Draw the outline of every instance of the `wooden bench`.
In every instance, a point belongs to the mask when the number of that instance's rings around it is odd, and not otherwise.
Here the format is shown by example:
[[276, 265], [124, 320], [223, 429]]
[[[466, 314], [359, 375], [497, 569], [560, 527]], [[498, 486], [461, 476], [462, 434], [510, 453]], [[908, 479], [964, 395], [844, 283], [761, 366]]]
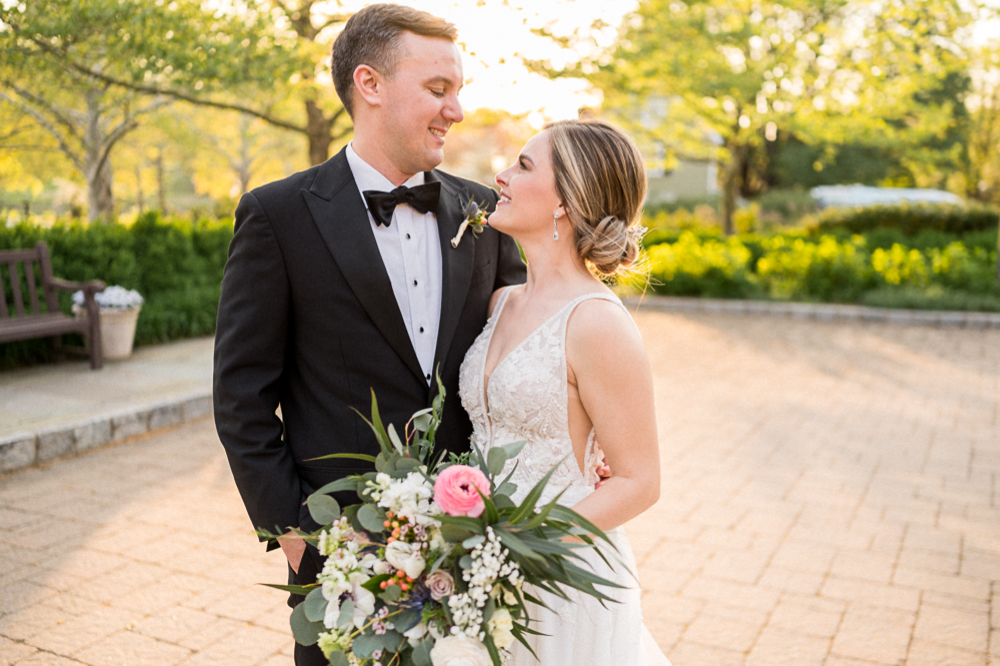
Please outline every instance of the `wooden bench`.
[[[106, 287], [100, 280], [81, 283], [54, 278], [47, 246], [44, 242], [39, 242], [33, 250], [0, 250], [0, 343], [50, 336], [57, 353], [64, 351], [89, 355], [92, 369], [98, 369], [103, 365], [99, 319], [99, 309], [94, 296]], [[87, 317], [78, 319], [62, 313], [59, 308], [56, 290], [69, 291], [83, 290]], [[62, 345], [60, 336], [65, 333], [81, 333], [87, 343], [84, 347], [66, 346]], [[11, 302], [9, 306], [1, 267], [6, 263]], [[36, 276], [37, 262], [45, 308], [41, 309]], [[27, 284], [28, 304], [23, 297], [23, 282]], [[19, 263], [23, 270], [18, 270]]]

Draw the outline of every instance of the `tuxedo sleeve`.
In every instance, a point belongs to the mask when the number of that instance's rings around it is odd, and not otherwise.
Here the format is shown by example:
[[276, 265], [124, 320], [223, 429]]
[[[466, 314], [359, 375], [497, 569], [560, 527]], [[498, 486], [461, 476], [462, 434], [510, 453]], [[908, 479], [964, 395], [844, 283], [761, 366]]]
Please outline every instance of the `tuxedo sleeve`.
[[276, 414], [289, 335], [290, 293], [285, 263], [270, 221], [253, 193], [243, 196], [236, 210], [234, 234], [225, 268], [218, 314], [214, 359], [213, 396], [217, 432], [227, 454], [234, 478], [253, 525], [271, 531], [281, 531], [298, 524], [302, 492], [298, 473], [290, 449], [284, 444], [282, 422]]

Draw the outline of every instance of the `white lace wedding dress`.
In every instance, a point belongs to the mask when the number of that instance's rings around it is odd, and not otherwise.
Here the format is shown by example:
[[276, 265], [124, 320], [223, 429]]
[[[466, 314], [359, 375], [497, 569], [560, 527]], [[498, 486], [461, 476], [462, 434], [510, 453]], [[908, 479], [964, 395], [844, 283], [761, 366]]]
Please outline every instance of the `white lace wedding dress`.
[[[592, 297], [622, 304], [611, 295], [593, 293], [572, 300], [526, 338], [495, 366], [486, 386], [485, 363], [494, 330], [511, 288], [507, 288], [501, 295], [484, 330], [470, 348], [460, 370], [460, 398], [473, 423], [473, 441], [483, 450], [522, 440], [529, 442], [517, 457], [517, 466], [512, 480], [519, 487], [513, 498], [518, 503], [553, 466], [563, 461], [551, 479], [539, 503], [544, 505], [565, 488], [560, 504], [571, 507], [594, 491], [600, 454], [592, 431], [588, 441], [583, 474], [577, 463], [568, 429], [568, 396], [565, 339], [567, 322], [575, 306]], [[628, 588], [601, 590], [619, 602], [602, 605], [591, 596], [568, 589], [571, 602], [537, 590], [552, 610], [531, 606], [532, 628], [547, 636], [525, 636], [538, 657], [538, 662], [519, 642], [514, 644], [508, 666], [671, 666], [642, 623], [640, 593], [635, 578], [609, 556], [615, 567], [612, 571], [594, 553], [585, 553], [593, 571], [599, 575]], [[618, 548], [617, 557], [634, 573], [634, 557], [622, 528], [607, 532]], [[515, 461], [509, 461], [504, 475], [512, 469]]]

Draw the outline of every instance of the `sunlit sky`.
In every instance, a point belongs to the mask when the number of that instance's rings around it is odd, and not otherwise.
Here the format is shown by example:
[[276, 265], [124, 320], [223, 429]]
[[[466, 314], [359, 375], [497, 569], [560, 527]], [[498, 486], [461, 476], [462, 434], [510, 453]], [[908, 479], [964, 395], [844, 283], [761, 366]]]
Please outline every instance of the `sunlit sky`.
[[[468, 111], [483, 107], [503, 109], [516, 114], [532, 114], [529, 118], [535, 125], [544, 120], [575, 118], [580, 107], [594, 105], [600, 101], [582, 81], [553, 80], [528, 72], [516, 54], [535, 59], [551, 59], [557, 65], [566, 56], [551, 40], [532, 34], [530, 29], [548, 26], [557, 34], [566, 34], [578, 27], [588, 27], [598, 18], [617, 28], [625, 14], [636, 7], [636, 0], [483, 0], [412, 0], [406, 4], [447, 19], [457, 25], [460, 42], [464, 45], [463, 64], [467, 83], [461, 94], [462, 106]], [[356, 10], [372, 2], [345, 0], [342, 5], [349, 10]]]

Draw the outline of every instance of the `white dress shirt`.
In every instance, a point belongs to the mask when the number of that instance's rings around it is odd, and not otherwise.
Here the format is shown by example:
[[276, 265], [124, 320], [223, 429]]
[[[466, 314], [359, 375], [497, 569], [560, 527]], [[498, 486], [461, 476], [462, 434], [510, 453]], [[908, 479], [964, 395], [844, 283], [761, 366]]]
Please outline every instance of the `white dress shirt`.
[[[377, 245], [412, 345], [428, 383], [432, 380], [442, 298], [442, 261], [439, 232], [434, 212], [422, 214], [408, 205], [397, 205], [393, 214], [391, 226], [386, 227], [376, 224], [370, 212], [368, 216]], [[360, 194], [366, 190], [391, 192], [396, 186], [355, 152], [352, 143], [346, 148], [346, 156]], [[403, 183], [409, 187], [425, 184], [425, 175], [422, 171]]]

